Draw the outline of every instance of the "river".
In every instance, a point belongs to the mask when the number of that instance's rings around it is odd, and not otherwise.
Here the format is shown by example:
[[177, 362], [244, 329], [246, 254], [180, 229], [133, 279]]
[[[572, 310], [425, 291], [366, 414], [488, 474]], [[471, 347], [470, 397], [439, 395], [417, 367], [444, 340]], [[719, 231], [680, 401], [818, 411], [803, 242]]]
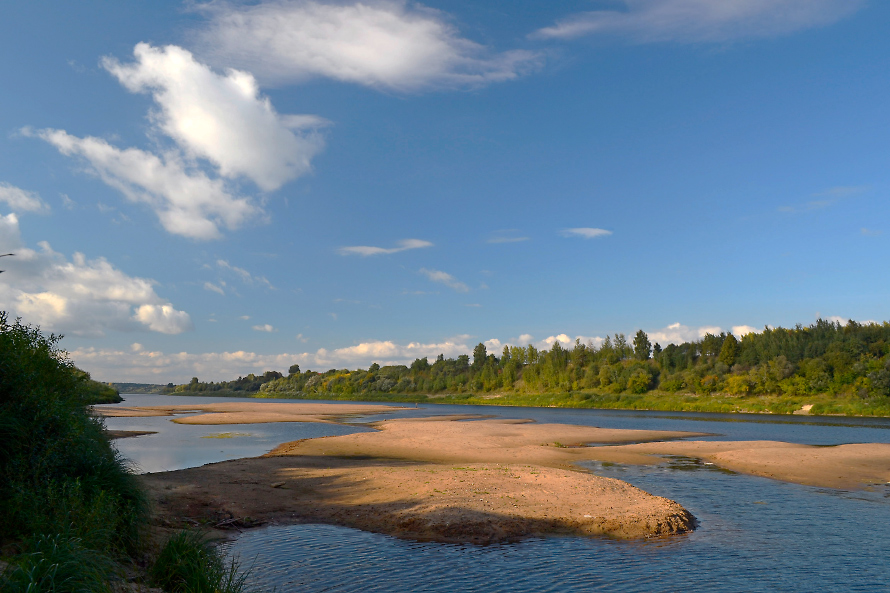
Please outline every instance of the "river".
[[[455, 545], [410, 542], [346, 528], [323, 525], [277, 526], [249, 531], [227, 546], [228, 551], [252, 567], [254, 584], [284, 592], [357, 591], [526, 591], [890, 591], [890, 484], [863, 491], [846, 491], [804, 486], [728, 472], [692, 459], [676, 458], [665, 466], [645, 467], [589, 463], [588, 468], [595, 474], [622, 479], [651, 493], [677, 500], [700, 520], [697, 530], [687, 535], [647, 541], [622, 541], [603, 538], [558, 537], [487, 546]], [[379, 416], [388, 417], [462, 413], [474, 413], [603, 427], [708, 432], [714, 440], [777, 440], [818, 445], [890, 441], [890, 419], [650, 412], [606, 410], [429, 405]], [[264, 453], [281, 442], [365, 430], [359, 423], [351, 426], [296, 423], [257, 425], [198, 426], [175, 424], [164, 418], [107, 418], [108, 428], [123, 430], [158, 430], [158, 434], [116, 441], [118, 448], [144, 471], [160, 471]], [[234, 399], [125, 394], [125, 406], [204, 403]]]

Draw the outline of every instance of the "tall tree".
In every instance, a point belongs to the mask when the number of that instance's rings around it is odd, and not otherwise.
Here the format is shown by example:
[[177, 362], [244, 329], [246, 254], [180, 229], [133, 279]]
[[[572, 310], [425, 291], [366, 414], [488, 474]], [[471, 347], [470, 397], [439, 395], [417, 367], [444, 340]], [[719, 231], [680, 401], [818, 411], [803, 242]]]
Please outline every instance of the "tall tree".
[[719, 361], [725, 364], [729, 367], [732, 367], [738, 357], [740, 350], [740, 345], [738, 341], [732, 333], [729, 333], [723, 342], [719, 355]]
[[635, 357], [639, 360], [649, 360], [652, 350], [652, 346], [646, 333], [641, 328], [636, 334], [633, 341], [634, 353]]
[[472, 368], [477, 371], [482, 369], [485, 364], [487, 357], [487, 352], [486, 348], [484, 344], [480, 342], [473, 350], [473, 359]]

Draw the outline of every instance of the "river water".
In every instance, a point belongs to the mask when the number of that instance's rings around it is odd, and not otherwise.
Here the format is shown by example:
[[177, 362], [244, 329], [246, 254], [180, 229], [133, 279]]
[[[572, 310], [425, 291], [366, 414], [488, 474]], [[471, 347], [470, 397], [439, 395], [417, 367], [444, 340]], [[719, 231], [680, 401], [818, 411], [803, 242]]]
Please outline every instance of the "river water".
[[[410, 542], [352, 529], [322, 525], [277, 526], [247, 532], [229, 545], [229, 552], [251, 566], [254, 584], [283, 592], [360, 591], [533, 591], [890, 591], [890, 484], [863, 491], [845, 491], [796, 485], [729, 472], [691, 459], [673, 458], [666, 466], [644, 467], [589, 463], [588, 468], [596, 474], [622, 479], [649, 492], [678, 501], [699, 519], [698, 529], [688, 535], [639, 542], [594, 538], [560, 537], [486, 546], [454, 545]], [[862, 442], [890, 442], [890, 419], [871, 419], [462, 406], [422, 406], [379, 417], [461, 413], [472, 413], [606, 427], [707, 432], [716, 440], [768, 439], [822, 445]], [[119, 448], [144, 468], [172, 469], [262, 453], [284, 441], [367, 429], [363, 427], [300, 423], [203, 427], [172, 424], [168, 418], [108, 418], [109, 429], [161, 430], [160, 434], [116, 441]], [[217, 401], [210, 399], [127, 394], [124, 406]], [[223, 432], [250, 435], [205, 439]]]

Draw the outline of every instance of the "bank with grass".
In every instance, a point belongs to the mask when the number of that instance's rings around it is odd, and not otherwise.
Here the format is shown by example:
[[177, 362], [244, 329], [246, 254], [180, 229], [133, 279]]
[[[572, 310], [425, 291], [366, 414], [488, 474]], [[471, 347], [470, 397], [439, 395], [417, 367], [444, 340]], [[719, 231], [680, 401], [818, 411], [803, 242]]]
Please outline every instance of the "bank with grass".
[[[151, 526], [150, 507], [140, 481], [111, 445], [101, 420], [90, 414], [87, 404], [113, 398], [110, 391], [98, 388], [85, 372], [79, 371], [58, 347], [59, 336], [44, 335], [37, 328], [9, 320], [5, 312], [0, 312], [0, 510], [0, 562], [0, 590], [7, 592], [108, 592], [134, 581], [149, 585], [162, 585], [166, 591], [240, 591], [244, 587], [236, 566], [226, 563], [201, 535], [178, 536], [186, 542], [179, 544]], [[164, 565], [164, 551], [171, 545], [190, 547], [193, 557], [202, 558], [179, 572], [191, 574], [190, 579], [206, 578], [208, 586], [193, 587], [177, 584], [189, 580], [161, 581], [157, 574], [170, 572]]]

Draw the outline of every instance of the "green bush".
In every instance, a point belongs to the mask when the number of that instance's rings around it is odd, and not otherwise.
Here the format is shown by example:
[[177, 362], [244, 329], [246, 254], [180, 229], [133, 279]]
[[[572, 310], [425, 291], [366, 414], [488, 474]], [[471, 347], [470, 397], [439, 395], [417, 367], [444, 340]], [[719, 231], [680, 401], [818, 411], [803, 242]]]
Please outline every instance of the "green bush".
[[138, 545], [141, 526], [146, 523], [148, 510], [145, 496], [127, 464], [110, 444], [104, 432], [102, 422], [90, 415], [83, 399], [89, 376], [77, 370], [57, 346], [60, 336], [45, 336], [36, 328], [22, 324], [19, 320], [9, 324], [6, 312], [0, 312], [0, 509], [0, 545], [38, 535], [64, 534], [95, 550], [113, 554], [134, 552]]

